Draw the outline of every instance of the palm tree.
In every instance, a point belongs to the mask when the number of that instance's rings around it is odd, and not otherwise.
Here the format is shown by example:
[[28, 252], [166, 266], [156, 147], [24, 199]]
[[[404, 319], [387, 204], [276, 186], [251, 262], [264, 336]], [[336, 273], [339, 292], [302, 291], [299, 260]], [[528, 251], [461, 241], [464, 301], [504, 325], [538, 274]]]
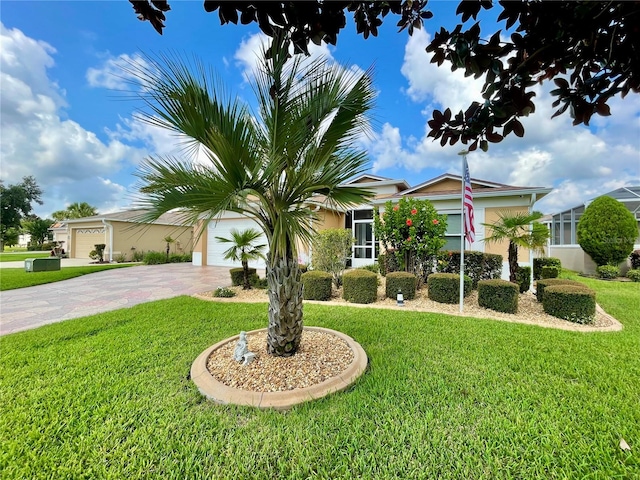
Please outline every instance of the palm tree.
[[230, 231], [231, 237], [230, 239], [222, 237], [214, 237], [221, 242], [234, 244], [229, 249], [224, 252], [224, 258], [241, 262], [243, 269], [243, 289], [247, 290], [251, 288], [249, 277], [249, 267], [248, 262], [251, 260], [256, 260], [264, 257], [262, 251], [266, 246], [265, 244], [255, 245], [255, 242], [261, 237], [261, 232], [251, 228], [241, 232], [236, 229]]
[[518, 247], [522, 247], [533, 250], [541, 251], [546, 244], [549, 235], [549, 231], [547, 227], [537, 221], [544, 215], [539, 212], [519, 212], [515, 213], [508, 211], [499, 213], [499, 220], [492, 224], [483, 223], [484, 226], [491, 228], [491, 235], [483, 240], [489, 244], [509, 240], [508, 253], [508, 260], [509, 266], [510, 282], [517, 283], [518, 255]]
[[366, 133], [375, 93], [369, 73], [327, 64], [324, 59], [313, 60], [289, 57], [284, 33], [275, 36], [271, 49], [263, 50], [252, 86], [257, 100], [257, 114], [237, 98], [227, 95], [208, 69], [199, 63], [192, 67], [172, 57], [148, 58], [146, 64], [138, 63], [127, 68], [135, 77], [140, 88], [139, 94], [149, 110], [138, 114], [143, 121], [178, 135], [187, 153], [201, 152], [208, 160], [208, 164], [170, 157], [152, 157], [145, 160], [137, 173], [141, 181], [139, 205], [150, 210], [141, 220], [150, 221], [171, 210], [181, 209], [185, 224], [195, 225], [199, 221], [213, 221], [226, 211], [236, 212], [255, 220], [267, 239], [266, 273], [269, 299], [268, 315], [267, 352], [277, 356], [291, 356], [298, 350], [303, 328], [302, 290], [297, 252], [297, 239], [308, 245], [314, 235], [313, 220], [317, 218], [309, 203], [312, 198], [325, 198], [329, 204], [342, 207], [364, 203], [372, 193], [359, 187], [343, 185], [348, 179], [363, 172], [367, 161], [367, 153], [357, 148], [356, 140]]
[[69, 205], [65, 210], [61, 210], [53, 212], [52, 216], [54, 220], [60, 221], [70, 219], [74, 219], [87, 217], [97, 215], [98, 213], [97, 209], [86, 202], [82, 202], [80, 203], [76, 202]]

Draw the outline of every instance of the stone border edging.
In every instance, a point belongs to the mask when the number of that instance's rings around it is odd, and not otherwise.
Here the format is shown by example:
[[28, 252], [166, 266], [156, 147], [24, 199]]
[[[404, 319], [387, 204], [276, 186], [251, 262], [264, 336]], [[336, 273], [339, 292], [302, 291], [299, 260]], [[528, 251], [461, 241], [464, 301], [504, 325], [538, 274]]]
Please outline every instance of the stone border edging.
[[[262, 409], [272, 408], [281, 411], [290, 409], [292, 406], [324, 397], [332, 393], [343, 391], [353, 384], [366, 370], [368, 359], [364, 349], [352, 337], [337, 331], [320, 327], [304, 327], [305, 330], [324, 332], [338, 337], [345, 341], [352, 350], [354, 357], [353, 361], [341, 374], [309, 387], [277, 392], [261, 392], [242, 390], [227, 386], [214, 378], [207, 369], [207, 362], [212, 352], [226, 344], [238, 340], [239, 335], [223, 340], [208, 348], [199, 355], [193, 363], [191, 369], [191, 379], [206, 398], [220, 404], [232, 404], [246, 406], [252, 406]], [[249, 334], [267, 332], [266, 328], [246, 332]]]

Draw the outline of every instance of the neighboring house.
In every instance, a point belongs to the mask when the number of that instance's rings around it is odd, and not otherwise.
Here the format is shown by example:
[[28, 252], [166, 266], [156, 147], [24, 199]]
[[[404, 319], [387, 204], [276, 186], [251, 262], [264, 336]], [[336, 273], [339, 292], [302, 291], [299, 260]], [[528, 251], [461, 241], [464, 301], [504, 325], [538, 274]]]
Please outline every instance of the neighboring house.
[[18, 241], [18, 246], [21, 247], [25, 248], [28, 246], [31, 239], [31, 235], [29, 234], [19, 234]]
[[112, 262], [114, 257], [121, 254], [130, 260], [134, 251], [156, 251], [163, 252], [167, 249], [165, 238], [169, 236], [175, 241], [170, 247], [172, 252], [185, 253], [191, 252], [193, 243], [193, 227], [182, 226], [179, 214], [169, 213], [162, 215], [156, 222], [142, 224], [137, 221], [141, 211], [136, 209], [69, 220], [56, 223], [52, 228], [57, 242], [64, 242], [62, 246], [71, 258], [90, 258], [89, 253], [94, 250], [96, 244], [106, 244], [104, 259]]
[[[355, 239], [352, 251], [351, 265], [355, 267], [372, 264], [377, 260], [380, 247], [373, 230], [374, 207], [384, 211], [384, 204], [388, 201], [396, 202], [404, 196], [430, 200], [439, 213], [448, 215], [447, 243], [445, 249], [460, 250], [461, 208], [461, 179], [460, 175], [444, 174], [413, 187], [405, 181], [364, 174], [346, 183], [373, 190], [375, 197], [367, 204], [358, 206], [353, 209], [343, 210], [329, 207], [319, 198], [311, 202], [321, 219], [316, 227], [319, 231], [328, 228], [343, 228], [351, 230]], [[485, 227], [480, 224], [496, 222], [500, 212], [507, 210], [511, 212], [532, 211], [535, 203], [550, 192], [551, 188], [513, 186], [476, 179], [472, 179], [476, 240], [472, 245], [467, 245], [466, 249], [501, 254], [504, 259], [503, 275], [508, 278], [507, 243], [484, 245]], [[238, 266], [233, 262], [222, 259], [222, 253], [228, 246], [216, 241], [215, 236], [226, 237], [231, 229], [259, 228], [252, 219], [227, 212], [217, 222], [213, 221], [206, 226], [194, 248], [193, 261], [195, 265]], [[299, 260], [306, 264], [313, 254], [308, 247], [300, 246]], [[524, 264], [531, 263], [531, 252], [525, 249], [519, 249], [519, 260]], [[252, 262], [252, 266], [264, 268], [264, 262]]]
[[[596, 198], [592, 198], [585, 203], [559, 213], [546, 216], [540, 221], [546, 223], [551, 232], [551, 237], [546, 252], [549, 257], [555, 257], [560, 259], [564, 268], [588, 274], [595, 274], [597, 265], [582, 249], [579, 245], [576, 232], [578, 223], [586, 208]], [[635, 242], [634, 249], [640, 249], [640, 186], [623, 187], [602, 195], [611, 197], [621, 202], [634, 214], [639, 226], [639, 235]], [[620, 267], [625, 269], [626, 261]]]

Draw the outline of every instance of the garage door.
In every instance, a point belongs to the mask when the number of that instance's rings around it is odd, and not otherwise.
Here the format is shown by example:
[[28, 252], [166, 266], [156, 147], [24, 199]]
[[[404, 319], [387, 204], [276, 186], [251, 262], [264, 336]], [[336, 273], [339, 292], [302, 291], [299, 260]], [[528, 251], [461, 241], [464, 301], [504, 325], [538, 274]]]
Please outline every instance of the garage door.
[[[261, 231], [257, 223], [252, 220], [245, 218], [239, 218], [235, 219], [223, 219], [217, 222], [210, 222], [208, 226], [208, 233], [207, 237], [208, 241], [207, 250], [207, 265], [220, 266], [237, 267], [241, 266], [240, 262], [235, 262], [231, 260], [225, 260], [223, 254], [232, 244], [218, 241], [215, 237], [231, 238], [230, 231], [234, 229], [241, 231], [251, 228]], [[265, 261], [261, 259], [248, 262], [249, 266], [255, 268], [265, 268]], [[266, 238], [263, 234], [257, 242], [260, 244], [267, 244]], [[266, 248], [262, 251], [266, 254], [267, 250]]]
[[89, 253], [95, 249], [95, 245], [106, 243], [105, 238], [105, 227], [101, 228], [92, 228], [74, 229], [75, 247], [73, 256], [76, 258], [90, 258]]

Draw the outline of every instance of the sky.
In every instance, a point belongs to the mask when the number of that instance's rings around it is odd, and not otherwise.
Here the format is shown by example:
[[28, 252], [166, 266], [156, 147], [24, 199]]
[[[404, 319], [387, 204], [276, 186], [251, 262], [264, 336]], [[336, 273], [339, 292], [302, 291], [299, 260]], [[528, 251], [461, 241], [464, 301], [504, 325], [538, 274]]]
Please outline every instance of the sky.
[[[220, 25], [217, 13], [205, 13], [201, 2], [172, 0], [163, 36], [158, 35], [148, 22], [138, 21], [128, 1], [0, 1], [0, 177], [6, 185], [19, 183], [25, 175], [33, 175], [43, 191], [43, 205], [34, 205], [34, 213], [44, 218], [74, 202], [87, 202], [103, 214], [130, 207], [137, 190], [136, 168], [145, 157], [176, 153], [176, 138], [142, 123], [133, 116], [142, 105], [123, 96], [123, 90], [132, 90], [121, 65], [143, 61], [143, 56], [169, 53], [198, 58], [213, 68], [233, 93], [250, 104], [254, 96], [248, 81], [263, 37], [256, 25]], [[398, 33], [394, 15], [386, 18], [377, 38], [357, 36], [350, 17], [335, 46], [313, 47], [312, 56], [321, 55], [348, 68], [374, 69], [374, 85], [378, 92], [372, 134], [361, 142], [369, 153], [370, 174], [404, 180], [413, 186], [444, 173], [460, 174], [460, 144], [444, 147], [428, 138], [428, 122], [434, 109], [465, 109], [472, 100], [480, 100], [482, 81], [432, 64], [425, 49], [434, 32], [442, 25], [453, 27], [458, 21], [454, 14], [457, 2], [428, 2], [435, 16], [410, 37], [406, 31]], [[522, 120], [526, 130], [524, 139], [511, 135], [500, 144], [491, 144], [488, 153], [477, 151], [467, 155], [472, 178], [521, 186], [552, 187], [553, 191], [535, 205], [536, 210], [552, 214], [618, 188], [640, 184], [640, 95], [631, 93], [625, 99], [610, 100], [612, 117], [594, 116], [589, 127], [572, 125], [568, 114], [552, 119], [550, 86], [542, 85], [536, 89], [536, 113]], [[496, 7], [480, 22], [487, 36], [504, 26], [494, 22]]]

